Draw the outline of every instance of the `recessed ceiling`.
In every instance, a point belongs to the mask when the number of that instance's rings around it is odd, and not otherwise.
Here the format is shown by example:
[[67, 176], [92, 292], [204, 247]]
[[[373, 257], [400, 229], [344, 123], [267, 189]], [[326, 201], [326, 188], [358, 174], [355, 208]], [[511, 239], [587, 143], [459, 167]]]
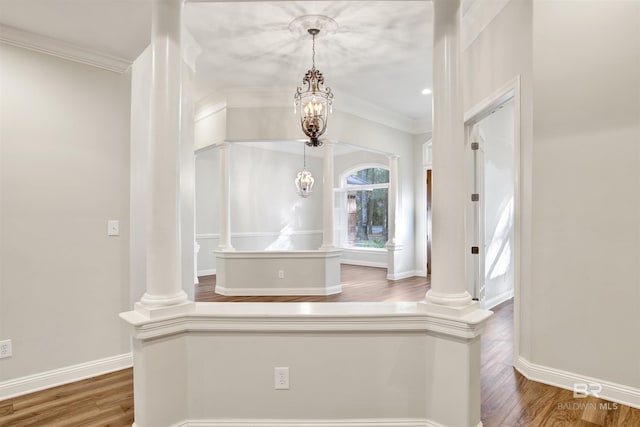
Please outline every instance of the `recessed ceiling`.
[[[292, 34], [288, 28], [290, 22], [303, 15], [327, 15], [338, 23], [337, 33], [317, 39], [316, 64], [335, 93], [337, 107], [341, 93], [364, 100], [412, 119], [423, 119], [431, 117], [431, 97], [420, 94], [425, 87], [431, 87], [432, 37], [432, 2], [425, 1], [259, 1], [255, 2], [200, 2], [186, 3], [183, 17], [186, 28], [203, 50], [197, 61], [196, 96], [201, 99], [215, 92], [239, 90], [246, 88], [290, 88], [292, 95], [311, 63], [311, 38]], [[150, 25], [150, 2], [137, 0], [0, 0], [0, 23], [78, 46], [133, 61], [149, 43]]]

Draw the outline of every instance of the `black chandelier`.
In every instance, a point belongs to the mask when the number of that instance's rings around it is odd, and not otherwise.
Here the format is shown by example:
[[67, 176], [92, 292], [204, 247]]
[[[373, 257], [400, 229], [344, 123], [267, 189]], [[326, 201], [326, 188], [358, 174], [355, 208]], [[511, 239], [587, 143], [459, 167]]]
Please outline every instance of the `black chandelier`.
[[322, 141], [318, 139], [326, 130], [328, 114], [332, 109], [333, 94], [330, 88], [324, 88], [324, 78], [322, 74], [315, 66], [315, 39], [320, 30], [316, 28], [311, 28], [307, 30], [312, 37], [312, 68], [308, 70], [303, 79], [303, 85], [306, 85], [305, 89], [298, 87], [294, 97], [295, 105], [296, 109], [300, 109], [300, 116], [301, 126], [304, 133], [310, 139], [305, 143], [311, 147], [317, 147], [322, 145]]

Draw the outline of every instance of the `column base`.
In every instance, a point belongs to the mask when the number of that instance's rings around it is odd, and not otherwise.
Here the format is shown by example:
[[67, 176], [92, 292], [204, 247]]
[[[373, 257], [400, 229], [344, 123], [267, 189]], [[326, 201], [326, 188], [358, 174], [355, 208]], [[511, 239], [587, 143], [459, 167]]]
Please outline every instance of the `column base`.
[[387, 264], [387, 280], [397, 280], [407, 278], [411, 272], [402, 271], [401, 264], [401, 253], [404, 249], [403, 245], [395, 241], [395, 238], [393, 241], [389, 241], [384, 245], [387, 250], [388, 259]]
[[142, 315], [151, 320], [167, 317], [173, 317], [179, 315], [185, 315], [195, 311], [195, 303], [192, 301], [188, 301], [170, 306], [148, 306], [141, 302], [134, 303], [134, 311]]
[[216, 248], [217, 251], [225, 251], [229, 252], [231, 251], [235, 251], [235, 249], [233, 246], [229, 245], [218, 245]]
[[463, 316], [474, 310], [478, 310], [479, 306], [477, 301], [473, 301], [470, 294], [465, 291], [461, 293], [440, 293], [429, 290], [426, 295], [425, 299], [422, 303], [428, 312], [445, 315], [449, 315], [459, 317]]
[[180, 291], [172, 295], [158, 295], [150, 294], [147, 292], [142, 296], [139, 303], [145, 307], [152, 308], [158, 308], [172, 306], [184, 303], [188, 301], [188, 297], [186, 293], [181, 289]]

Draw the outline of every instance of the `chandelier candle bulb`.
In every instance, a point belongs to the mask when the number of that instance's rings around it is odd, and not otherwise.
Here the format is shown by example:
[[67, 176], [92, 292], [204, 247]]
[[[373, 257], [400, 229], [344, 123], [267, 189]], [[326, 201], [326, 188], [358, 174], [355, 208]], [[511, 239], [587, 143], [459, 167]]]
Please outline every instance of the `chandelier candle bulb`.
[[307, 30], [312, 37], [312, 68], [308, 70], [303, 79], [306, 88], [298, 87], [294, 96], [295, 107], [301, 106], [300, 116], [301, 126], [304, 133], [310, 140], [305, 144], [312, 147], [322, 146], [322, 141], [318, 138], [325, 133], [328, 117], [327, 112], [332, 110], [333, 93], [330, 88], [324, 88], [324, 78], [322, 74], [315, 66], [315, 39], [320, 30], [316, 28], [311, 28]]

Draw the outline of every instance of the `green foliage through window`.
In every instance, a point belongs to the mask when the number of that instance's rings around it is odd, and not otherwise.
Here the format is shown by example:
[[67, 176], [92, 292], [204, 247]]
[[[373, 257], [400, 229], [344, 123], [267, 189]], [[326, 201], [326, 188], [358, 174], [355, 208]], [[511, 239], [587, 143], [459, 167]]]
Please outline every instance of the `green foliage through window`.
[[389, 173], [387, 169], [379, 168], [367, 168], [355, 172], [347, 177], [347, 186], [349, 190], [347, 194], [348, 230], [347, 244], [351, 247], [383, 248], [388, 238], [388, 189]]

